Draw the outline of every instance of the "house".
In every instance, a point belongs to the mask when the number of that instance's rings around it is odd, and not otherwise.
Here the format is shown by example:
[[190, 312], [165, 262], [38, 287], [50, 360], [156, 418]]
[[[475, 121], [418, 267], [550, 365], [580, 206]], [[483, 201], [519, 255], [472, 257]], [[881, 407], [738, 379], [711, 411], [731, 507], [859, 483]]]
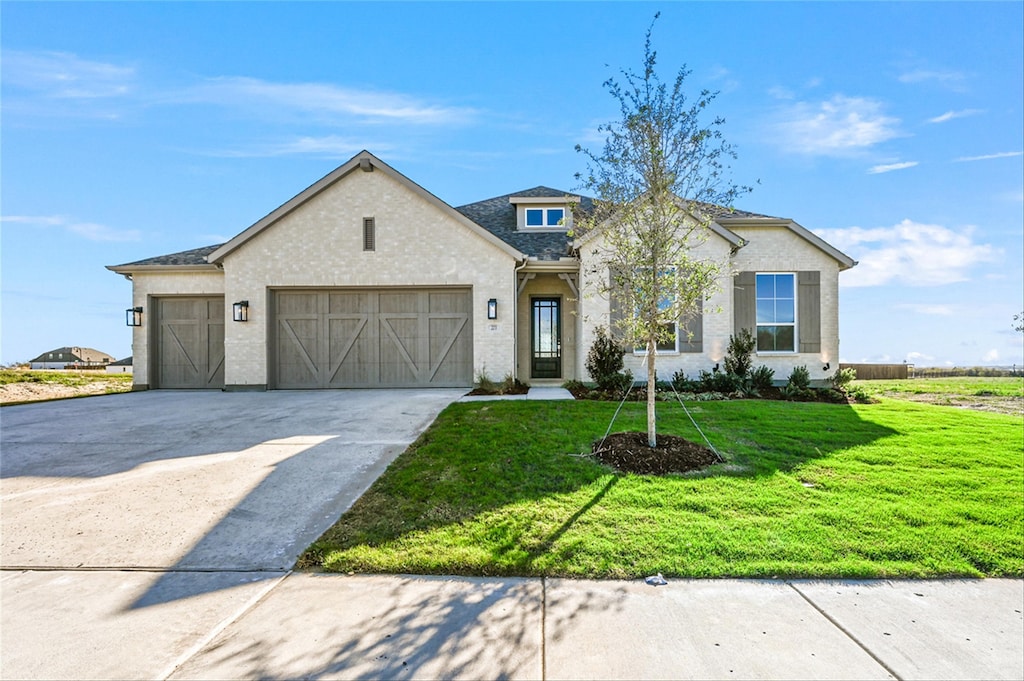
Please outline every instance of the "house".
[[43, 353], [30, 361], [30, 369], [70, 369], [104, 367], [115, 360], [108, 354], [92, 348], [66, 346]]
[[107, 373], [113, 374], [126, 373], [132, 373], [133, 369], [133, 359], [130, 355], [129, 357], [109, 363], [106, 368]]
[[[134, 378], [136, 388], [217, 388], [240, 390], [442, 386], [469, 387], [482, 373], [499, 380], [510, 375], [529, 383], [589, 379], [583, 364], [597, 327], [617, 312], [607, 298], [597, 295], [586, 264], [600, 248], [600, 238], [572, 240], [572, 203], [586, 207], [589, 199], [541, 186], [454, 208], [365, 150], [225, 243], [108, 267], [132, 280]], [[730, 335], [740, 328], [756, 330], [773, 345], [760, 348], [755, 363], [768, 365], [784, 378], [795, 365], [806, 365], [818, 380], [833, 372], [838, 360], [838, 275], [856, 263], [793, 221], [737, 211], [716, 217], [701, 248], [727, 259], [737, 274], [706, 303], [705, 313], [678, 331], [676, 343], [659, 350], [659, 372], [709, 370], [724, 357]], [[639, 379], [644, 375], [643, 356], [630, 352], [626, 364]], [[758, 316], [756, 310], [782, 310], [777, 317]]]

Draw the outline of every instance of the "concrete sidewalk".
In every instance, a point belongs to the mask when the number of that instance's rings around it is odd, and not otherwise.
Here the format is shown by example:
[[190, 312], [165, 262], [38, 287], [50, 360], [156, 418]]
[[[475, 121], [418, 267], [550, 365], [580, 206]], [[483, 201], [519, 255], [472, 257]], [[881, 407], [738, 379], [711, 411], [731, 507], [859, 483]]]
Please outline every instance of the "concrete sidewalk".
[[[139, 606], [137, 596], [168, 574], [116, 571], [4, 571], [5, 653], [0, 674], [4, 678], [285, 678], [766, 679], [818, 678], [825, 679], [1020, 679], [1024, 674], [1024, 582], [1018, 580], [872, 581], [670, 580], [667, 586], [653, 587], [642, 582], [334, 575], [302, 573], [176, 573], [174, 580], [217, 580], [220, 598], [192, 589], [184, 600], [159, 599]], [[105, 592], [133, 607], [90, 612], [95, 592]], [[40, 594], [62, 606], [35, 618], [26, 606], [37, 604]], [[26, 614], [15, 623], [6, 617], [13, 609]]]

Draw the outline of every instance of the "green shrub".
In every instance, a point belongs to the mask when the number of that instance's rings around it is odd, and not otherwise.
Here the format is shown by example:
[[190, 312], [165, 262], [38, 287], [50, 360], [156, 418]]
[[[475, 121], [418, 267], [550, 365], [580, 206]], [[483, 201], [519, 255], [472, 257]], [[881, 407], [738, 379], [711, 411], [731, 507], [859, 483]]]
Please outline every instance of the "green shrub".
[[[615, 390], [624, 383], [624, 374], [621, 373], [624, 365], [623, 357], [624, 353], [622, 347], [611, 338], [603, 326], [596, 329], [597, 336], [588, 353], [585, 364], [587, 370], [600, 390]], [[630, 373], [628, 382], [632, 383], [632, 377]]]
[[835, 389], [845, 392], [852, 381], [856, 379], [856, 369], [852, 367], [848, 367], [843, 369], [838, 370], [832, 378], [832, 384]]
[[749, 329], [743, 329], [736, 335], [730, 335], [727, 353], [724, 359], [725, 373], [745, 379], [752, 367], [752, 356], [757, 343]]
[[694, 381], [687, 378], [685, 372], [681, 370], [677, 370], [673, 375], [671, 382], [673, 388], [678, 392], [694, 393], [699, 391], [699, 385], [698, 381]]
[[735, 375], [716, 371], [713, 372], [701, 371], [699, 375], [698, 384], [698, 392], [710, 392], [731, 393], [737, 390], [740, 382]]
[[488, 376], [485, 366], [478, 371], [476, 379], [477, 388], [481, 391], [491, 394], [496, 394], [499, 390], [499, 385]]
[[751, 373], [750, 380], [753, 386], [756, 390], [763, 391], [773, 386], [774, 370], [764, 365], [762, 365]]
[[788, 379], [787, 387], [792, 387], [801, 390], [808, 390], [810, 383], [810, 374], [805, 364], [800, 366], [794, 367]]

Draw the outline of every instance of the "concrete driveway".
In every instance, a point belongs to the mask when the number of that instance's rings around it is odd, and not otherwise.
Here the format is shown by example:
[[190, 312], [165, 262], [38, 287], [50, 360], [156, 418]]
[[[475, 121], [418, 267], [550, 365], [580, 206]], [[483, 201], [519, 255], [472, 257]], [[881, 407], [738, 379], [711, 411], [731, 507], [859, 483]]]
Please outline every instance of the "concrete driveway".
[[299, 553], [331, 525], [434, 418], [463, 392], [458, 390], [282, 391], [243, 393], [154, 391], [9, 407], [0, 410], [2, 529], [0, 536], [2, 639], [0, 677], [12, 678], [162, 677], [233, 615], [264, 594], [290, 569]]

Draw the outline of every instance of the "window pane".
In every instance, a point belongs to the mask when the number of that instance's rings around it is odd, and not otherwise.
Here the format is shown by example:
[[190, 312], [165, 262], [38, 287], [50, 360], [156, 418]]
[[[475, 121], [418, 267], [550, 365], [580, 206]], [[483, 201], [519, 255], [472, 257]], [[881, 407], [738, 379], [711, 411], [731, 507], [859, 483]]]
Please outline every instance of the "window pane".
[[783, 323], [795, 323], [794, 302], [792, 299], [778, 299], [775, 303], [775, 317], [772, 321]]
[[765, 323], [769, 323], [777, 321], [775, 317], [775, 304], [773, 300], [770, 299], [766, 300], [757, 300], [756, 304], [757, 314], [756, 320], [758, 324]]
[[775, 296], [778, 298], [794, 298], [794, 275], [790, 274], [779, 274], [775, 276]]
[[756, 277], [756, 298], [758, 299], [775, 297], [775, 277], [771, 274], [758, 274]]
[[549, 209], [547, 216], [548, 217], [547, 224], [550, 226], [558, 226], [563, 219], [564, 215], [564, 209]]
[[527, 226], [543, 226], [543, 209], [526, 209], [526, 222]]
[[671, 323], [664, 326], [671, 331], [672, 337], [667, 341], [659, 341], [656, 346], [659, 351], [667, 351], [676, 352], [676, 340], [677, 328], [675, 323]]
[[780, 326], [776, 327], [776, 351], [782, 351], [791, 352], [795, 350], [794, 343], [794, 326]]
[[775, 350], [775, 344], [774, 327], [767, 327], [763, 326], [757, 328], [757, 350], [763, 352], [770, 352]]

